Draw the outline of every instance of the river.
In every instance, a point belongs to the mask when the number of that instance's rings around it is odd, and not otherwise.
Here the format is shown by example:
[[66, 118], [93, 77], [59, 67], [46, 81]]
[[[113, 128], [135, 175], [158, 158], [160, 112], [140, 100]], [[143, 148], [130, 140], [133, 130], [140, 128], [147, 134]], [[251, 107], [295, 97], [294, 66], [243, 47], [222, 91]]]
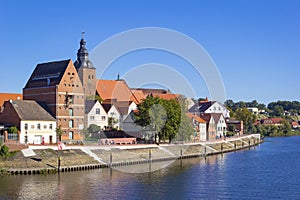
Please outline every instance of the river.
[[[73, 172], [48, 175], [14, 175], [0, 176], [0, 199], [111, 199], [300, 199], [300, 136], [288, 137], [265, 138], [265, 142], [255, 147], [239, 151], [228, 153], [221, 155], [210, 156], [206, 158], [198, 158], [179, 160], [162, 169], [153, 172], [145, 173], [129, 173], [114, 169], [99, 169], [88, 171]], [[152, 167], [147, 164], [130, 167]]]

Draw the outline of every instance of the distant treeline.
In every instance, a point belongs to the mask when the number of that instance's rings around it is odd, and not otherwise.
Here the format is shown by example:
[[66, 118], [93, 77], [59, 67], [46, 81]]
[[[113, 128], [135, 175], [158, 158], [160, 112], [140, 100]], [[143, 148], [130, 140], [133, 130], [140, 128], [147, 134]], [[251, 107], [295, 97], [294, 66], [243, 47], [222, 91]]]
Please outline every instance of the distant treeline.
[[226, 100], [224, 104], [234, 112], [238, 109], [240, 108], [244, 108], [253, 107], [260, 109], [258, 110], [263, 110], [271, 116], [279, 116], [277, 117], [283, 116], [285, 111], [289, 112], [292, 115], [300, 115], [300, 102], [298, 101], [282, 101], [272, 102], [267, 105], [266, 105], [262, 103], [258, 103], [257, 100], [254, 100], [250, 102], [238, 101], [240, 102], [235, 102], [232, 100]]
[[[259, 133], [263, 136], [279, 136], [298, 135], [300, 134], [300, 130], [293, 130], [291, 126], [291, 121], [299, 121], [300, 109], [300, 101], [282, 101], [272, 102], [267, 105], [259, 103], [255, 100], [248, 102], [238, 101], [240, 102], [235, 102], [232, 100], [226, 100], [224, 104], [231, 111], [230, 116], [236, 119], [240, 120], [244, 122], [244, 133]], [[272, 117], [279, 117], [283, 118], [282, 125], [281, 126], [267, 125], [263, 125], [256, 123], [259, 117], [265, 118]], [[261, 115], [256, 115], [246, 109], [250, 107], [253, 108], [257, 108], [261, 111]]]

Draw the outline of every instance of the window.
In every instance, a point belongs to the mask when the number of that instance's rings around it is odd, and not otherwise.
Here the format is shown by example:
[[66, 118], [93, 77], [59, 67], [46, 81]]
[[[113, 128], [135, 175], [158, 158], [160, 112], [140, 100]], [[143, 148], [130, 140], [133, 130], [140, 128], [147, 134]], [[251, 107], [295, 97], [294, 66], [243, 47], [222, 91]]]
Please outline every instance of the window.
[[74, 126], [73, 121], [73, 120], [69, 120], [69, 128], [73, 128], [73, 124]]
[[95, 120], [95, 117], [94, 116], [90, 116], [90, 120]]
[[69, 139], [72, 140], [74, 139], [74, 135], [72, 131], [70, 131], [69, 134]]
[[41, 129], [41, 125], [39, 124], [37, 124], [37, 129], [40, 130]]
[[25, 128], [24, 126], [25, 130], [28, 130], [28, 125], [29, 124], [25, 123]]
[[103, 122], [104, 121], [106, 120], [106, 116], [102, 116], [101, 118]]
[[100, 114], [100, 108], [96, 108], [96, 114]]
[[51, 130], [53, 129], [53, 125], [51, 123], [49, 126], [50, 131]]
[[34, 129], [36, 127], [33, 125], [31, 125], [31, 129]]
[[43, 128], [46, 129], [47, 129], [47, 125], [44, 125]]
[[69, 116], [74, 116], [73, 113], [73, 108], [69, 108]]

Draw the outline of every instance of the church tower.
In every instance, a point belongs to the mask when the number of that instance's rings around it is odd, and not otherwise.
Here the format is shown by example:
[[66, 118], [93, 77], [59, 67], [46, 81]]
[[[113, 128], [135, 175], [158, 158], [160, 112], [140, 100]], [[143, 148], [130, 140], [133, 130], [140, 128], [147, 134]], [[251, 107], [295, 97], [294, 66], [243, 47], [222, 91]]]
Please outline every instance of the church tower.
[[74, 63], [83, 86], [84, 90], [85, 99], [88, 97], [95, 96], [96, 92], [96, 69], [93, 65], [91, 61], [89, 59], [89, 54], [86, 48], [86, 42], [84, 39], [84, 33], [83, 31], [82, 36], [80, 43], [80, 48], [78, 49], [76, 62]]

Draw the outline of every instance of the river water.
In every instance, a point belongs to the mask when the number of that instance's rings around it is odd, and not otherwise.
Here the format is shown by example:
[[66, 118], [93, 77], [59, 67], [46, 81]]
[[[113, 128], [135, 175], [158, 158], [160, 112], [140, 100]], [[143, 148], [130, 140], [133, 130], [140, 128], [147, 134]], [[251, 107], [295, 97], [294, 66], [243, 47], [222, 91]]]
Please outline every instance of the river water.
[[[114, 169], [99, 169], [88, 171], [75, 172], [47, 175], [22, 175], [0, 176], [0, 199], [111, 199], [300, 199], [300, 136], [288, 137], [266, 138], [264, 143], [249, 149], [203, 158], [185, 159], [181, 161], [176, 161], [164, 168], [153, 172], [145, 173], [129, 173]], [[145, 167], [144, 165], [130, 167]], [[153, 167], [146, 164], [146, 167]]]

